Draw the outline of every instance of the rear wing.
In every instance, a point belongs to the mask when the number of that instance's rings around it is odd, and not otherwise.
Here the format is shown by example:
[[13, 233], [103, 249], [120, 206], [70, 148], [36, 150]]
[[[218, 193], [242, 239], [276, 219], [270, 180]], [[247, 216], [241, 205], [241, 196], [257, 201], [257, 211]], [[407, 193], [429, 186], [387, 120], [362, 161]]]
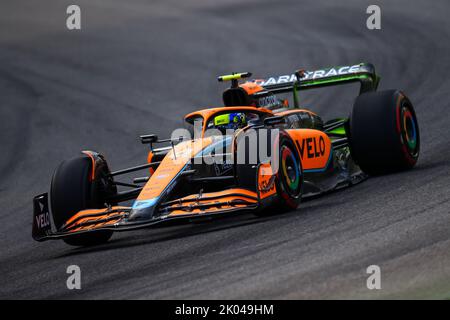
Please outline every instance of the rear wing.
[[327, 68], [311, 71], [306, 71], [302, 70], [292, 74], [272, 77], [265, 79], [256, 79], [251, 81], [261, 86], [268, 91], [275, 93], [282, 93], [328, 86], [357, 82], [361, 83], [360, 94], [365, 92], [374, 91], [377, 89], [380, 78], [375, 72], [375, 67], [369, 63], [361, 63], [356, 65], [346, 66], [340, 66]]

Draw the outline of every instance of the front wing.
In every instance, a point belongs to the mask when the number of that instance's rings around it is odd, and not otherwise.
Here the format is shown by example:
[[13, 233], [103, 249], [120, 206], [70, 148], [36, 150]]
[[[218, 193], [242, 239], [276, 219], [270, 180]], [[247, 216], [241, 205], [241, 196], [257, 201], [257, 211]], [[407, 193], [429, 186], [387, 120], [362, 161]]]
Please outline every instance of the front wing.
[[71, 218], [57, 231], [52, 230], [47, 193], [36, 196], [33, 200], [34, 207], [32, 236], [37, 241], [67, 238], [72, 236], [101, 230], [120, 231], [126, 231], [151, 227], [158, 224], [184, 220], [199, 219], [239, 211], [261, 209], [276, 196], [275, 185], [269, 191], [265, 182], [256, 192], [244, 189], [235, 188], [217, 192], [192, 195], [168, 202], [160, 204], [159, 215], [150, 219], [142, 220], [127, 220], [132, 207], [116, 206], [107, 208], [83, 210], [77, 213]]

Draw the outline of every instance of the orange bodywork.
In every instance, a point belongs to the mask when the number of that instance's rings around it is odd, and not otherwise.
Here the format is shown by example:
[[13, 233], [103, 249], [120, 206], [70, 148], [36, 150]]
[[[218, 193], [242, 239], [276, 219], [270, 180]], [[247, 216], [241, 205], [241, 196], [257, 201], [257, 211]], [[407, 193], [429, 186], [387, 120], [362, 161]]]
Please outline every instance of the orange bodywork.
[[[197, 194], [188, 196], [172, 201], [166, 208], [170, 210], [169, 217], [172, 216], [199, 214], [209, 213], [219, 211], [223, 212], [229, 210], [241, 209], [258, 205], [258, 198], [256, 193], [252, 191], [240, 188], [234, 188], [218, 192], [204, 193], [200, 198]], [[194, 208], [200, 205], [206, 206], [203, 208]]]
[[325, 169], [331, 157], [331, 142], [327, 134], [321, 131], [312, 129], [288, 129], [286, 131], [295, 143], [296, 146], [302, 161], [303, 170], [308, 171]]
[[110, 208], [90, 209], [80, 211], [73, 216], [67, 221], [63, 227], [71, 232], [79, 231], [84, 230], [90, 230], [105, 226], [112, 225], [120, 221], [125, 217], [129, 210], [129, 207], [115, 206]]
[[246, 82], [239, 85], [239, 86], [244, 89], [247, 93], [249, 95], [256, 94], [254, 93], [260, 92], [266, 90], [261, 86], [259, 85], [254, 82]]
[[275, 181], [276, 177], [274, 172], [273, 171], [270, 163], [264, 163], [259, 166], [258, 173], [258, 189], [260, 196], [261, 200], [267, 198], [276, 194], [276, 190]]
[[[194, 194], [161, 204], [160, 212], [165, 212], [167, 218], [172, 217], [193, 216], [211, 213], [233, 211], [239, 209], [256, 209], [262, 200], [277, 196], [276, 175], [273, 171], [270, 163], [263, 163], [258, 166], [257, 179], [257, 188], [256, 192], [237, 187], [221, 191], [201, 194]], [[156, 170], [150, 172], [151, 176], [135, 201], [156, 199], [162, 195], [164, 191], [188, 163], [191, 159], [199, 154], [215, 140], [212, 136], [188, 141], [183, 141], [173, 147], [164, 158]], [[312, 129], [286, 129], [287, 133], [295, 144], [302, 161], [303, 170], [308, 171], [321, 170], [326, 168], [331, 158], [332, 148], [330, 139], [324, 132]], [[77, 213], [68, 220], [62, 228], [69, 232], [84, 231], [113, 226], [126, 218], [132, 208], [116, 206], [111, 208], [93, 209], [83, 210]], [[217, 114], [224, 112], [252, 112], [269, 116], [273, 116], [272, 111], [266, 109], [250, 107], [224, 107], [197, 111], [187, 115], [186, 119], [199, 116], [203, 118], [204, 124]], [[282, 116], [301, 111], [311, 112], [307, 110], [288, 110], [275, 114]], [[152, 162], [153, 153], [149, 152], [147, 162]], [[89, 152], [85, 153], [94, 161], [93, 156]], [[203, 132], [207, 126], [203, 125]], [[92, 175], [96, 174], [92, 171]]]
[[144, 187], [136, 200], [146, 200], [158, 197], [167, 186], [175, 177], [187, 163], [192, 158], [212, 142], [213, 138], [207, 138], [203, 139], [182, 142], [177, 145], [167, 154]]
[[[147, 158], [147, 163], [151, 163], [154, 155], [152, 151], [149, 151]], [[154, 174], [155, 169], [151, 167], [150, 166], [149, 171], [150, 176]]]

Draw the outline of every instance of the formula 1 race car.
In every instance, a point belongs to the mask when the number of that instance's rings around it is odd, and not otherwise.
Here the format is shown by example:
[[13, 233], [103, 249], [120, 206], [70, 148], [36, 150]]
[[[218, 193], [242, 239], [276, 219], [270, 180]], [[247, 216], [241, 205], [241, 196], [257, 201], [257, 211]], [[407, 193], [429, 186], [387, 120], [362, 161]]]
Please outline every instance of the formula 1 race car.
[[[106, 242], [114, 231], [124, 231], [148, 227], [165, 222], [184, 220], [190, 221], [235, 212], [253, 212], [258, 215], [287, 210], [294, 210], [299, 206], [301, 199], [360, 182], [368, 176], [413, 168], [419, 156], [420, 142], [418, 122], [411, 102], [401, 91], [395, 90], [376, 92], [379, 79], [372, 64], [362, 63], [357, 65], [336, 67], [312, 71], [299, 70], [293, 74], [239, 82], [239, 79], [249, 78], [251, 73], [238, 73], [219, 77], [218, 81], [231, 81], [231, 86], [223, 92], [224, 106], [197, 111], [184, 116], [187, 127], [175, 130], [170, 139], [159, 139], [155, 134], [141, 135], [141, 142], [150, 146], [146, 164], [111, 172], [104, 156], [94, 151], [83, 151], [81, 155], [61, 163], [53, 175], [50, 192], [35, 196], [32, 237], [36, 240], [62, 239], [70, 245], [85, 246]], [[312, 111], [300, 108], [298, 91], [359, 81], [361, 87], [349, 117], [325, 121]], [[140, 170], [147, 170], [145, 176], [137, 177], [131, 182], [119, 182], [116, 177]], [[279, 98], [284, 94], [292, 95], [291, 99]], [[118, 205], [133, 200], [131, 205]], [[129, 189], [118, 191], [118, 186]]]

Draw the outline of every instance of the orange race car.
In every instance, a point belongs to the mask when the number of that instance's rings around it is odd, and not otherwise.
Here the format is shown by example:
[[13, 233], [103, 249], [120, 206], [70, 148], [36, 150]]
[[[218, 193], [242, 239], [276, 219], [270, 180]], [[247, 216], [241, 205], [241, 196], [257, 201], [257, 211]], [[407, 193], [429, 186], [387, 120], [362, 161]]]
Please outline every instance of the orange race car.
[[[170, 139], [161, 140], [154, 134], [140, 136], [142, 143], [150, 145], [146, 164], [111, 172], [104, 156], [93, 151], [83, 151], [81, 155], [61, 163], [54, 173], [49, 194], [45, 193], [35, 197], [32, 235], [35, 240], [62, 239], [70, 245], [92, 245], [106, 242], [114, 231], [125, 231], [183, 219], [187, 221], [235, 212], [251, 211], [258, 215], [276, 211], [296, 209], [302, 198], [358, 183], [370, 175], [412, 168], [417, 161], [420, 147], [419, 129], [413, 105], [401, 91], [395, 90], [376, 92], [379, 80], [372, 64], [363, 63], [351, 66], [343, 66], [311, 71], [301, 70], [291, 74], [239, 83], [239, 79], [251, 77], [251, 73], [241, 73], [218, 77], [220, 81], [231, 81], [231, 87], [223, 92], [224, 106], [197, 111], [184, 116], [187, 127], [175, 130]], [[358, 81], [362, 85], [349, 117], [325, 121], [312, 111], [300, 108], [298, 92], [303, 90]], [[135, 178], [133, 182], [118, 182], [117, 176], [148, 169], [146, 176]], [[292, 99], [279, 98], [287, 93]], [[117, 185], [128, 189], [119, 191]]]

